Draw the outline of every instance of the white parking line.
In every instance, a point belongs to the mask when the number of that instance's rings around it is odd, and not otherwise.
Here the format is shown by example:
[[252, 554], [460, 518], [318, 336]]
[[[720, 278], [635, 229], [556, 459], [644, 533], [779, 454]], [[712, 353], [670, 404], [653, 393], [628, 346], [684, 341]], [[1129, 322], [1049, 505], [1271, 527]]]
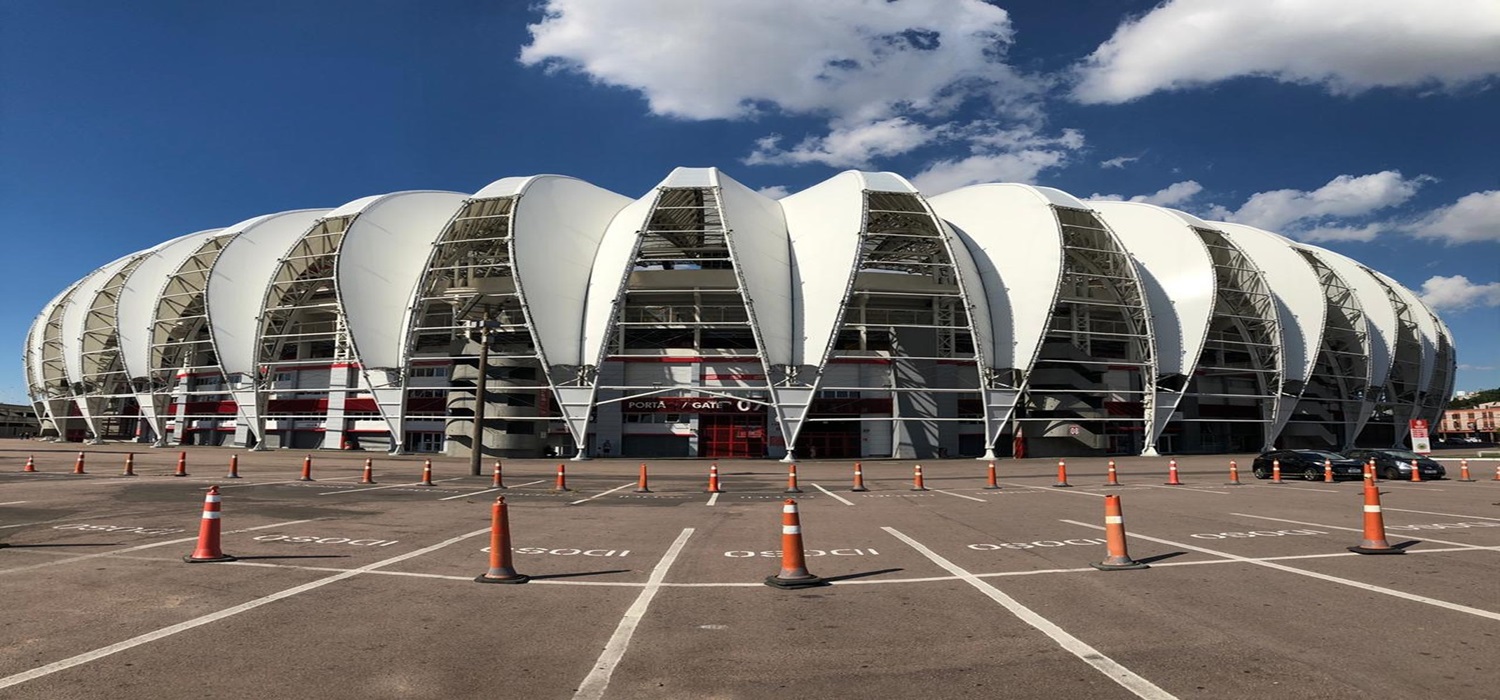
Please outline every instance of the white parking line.
[[30, 501], [16, 501], [6, 502], [0, 503], [0, 506], [16, 505], [23, 504]]
[[1099, 651], [1038, 614], [976, 575], [960, 567], [907, 536], [891, 527], [881, 527], [887, 532], [901, 540], [938, 565], [977, 589], [1025, 622], [1047, 635], [1062, 647], [1139, 697], [1155, 699], [1176, 698], [1171, 694], [1106, 656]]
[[[1267, 561], [1254, 559], [1184, 543], [1132, 533], [1129, 538], [1149, 541], [1287, 572], [1344, 585], [1359, 589], [1426, 604], [1493, 620], [1500, 621], [1500, 613], [1470, 607], [1415, 594], [1353, 580], [1287, 566]], [[1069, 520], [1061, 520], [1067, 523], [1096, 530], [1106, 530], [1103, 526]]]
[[[300, 483], [301, 479], [293, 479], [293, 480], [262, 482], [252, 482], [228, 484], [221, 484], [220, 489], [236, 488], [247, 487], [296, 483]], [[345, 476], [343, 477], [333, 477], [322, 480], [324, 481], [336, 481], [360, 478], [356, 476]]]
[[1446, 513], [1406, 509], [1387, 507], [1382, 510], [1442, 516], [1468, 519], [1485, 520], [1500, 521], [1500, 518], [1483, 516], [1465, 515], [1461, 515]]
[[[366, 488], [360, 488], [318, 493], [318, 496], [334, 495], [405, 487], [420, 486], [423, 484], [419, 482], [402, 483], [383, 486], [378, 486]], [[455, 477], [451, 478], [435, 480], [438, 482], [446, 482], [460, 479], [464, 477]]]
[[708, 506], [714, 506], [720, 495], [719, 491], [711, 494], [706, 504]]
[[590, 672], [582, 682], [573, 697], [577, 699], [593, 699], [602, 698], [615, 668], [625, 653], [635, 630], [648, 608], [654, 596], [658, 593], [667, 572], [684, 547], [687, 540], [694, 532], [694, 528], [685, 528], [650, 573], [646, 585], [628, 609]]
[[[486, 490], [461, 494], [454, 496], [445, 497], [436, 499], [440, 501], [452, 500], [484, 494], [501, 490], [500, 488], [492, 488]], [[514, 488], [520, 488], [544, 482], [546, 478], [515, 485]]]
[[567, 505], [575, 505], [587, 502], [615, 492], [638, 483], [637, 481], [632, 481], [617, 487], [586, 498], [571, 502]]
[[1102, 498], [1109, 494], [1101, 493], [1096, 493], [1088, 491], [1083, 491], [1067, 488], [1047, 487], [1043, 487], [1020, 484], [1012, 484], [1013, 487], [1045, 492], [1050, 492], [1062, 494], [1091, 496]]
[[[1347, 527], [1305, 522], [1266, 516], [1261, 516], [1239, 513], [1230, 513], [1237, 516], [1293, 524], [1305, 525], [1311, 527], [1317, 527], [1354, 532], [1363, 532], [1362, 528]], [[1421, 541], [1450, 545], [1461, 548], [1474, 549], [1490, 549], [1490, 547], [1423, 537]]]
[[[67, 559], [63, 559], [20, 567], [0, 569], [0, 574], [6, 574], [35, 569], [53, 565], [93, 559], [170, 545], [196, 541], [199, 538], [195, 536], [147, 544], [106, 552], [75, 556]], [[293, 525], [312, 521], [313, 519], [300, 520], [228, 531], [221, 534], [232, 534]]]
[[962, 494], [940, 489], [933, 489], [934, 492], [975, 501], [980, 502], [987, 502], [987, 500]]
[[436, 544], [362, 567], [320, 579], [259, 598], [213, 613], [195, 618], [107, 646], [0, 679], [0, 689], [16, 685], [96, 660], [123, 651], [244, 612], [286, 598], [389, 565], [419, 556], [474, 536], [490, 532], [489, 526], [469, 533], [457, 536]]
[[827, 495], [849, 506], [854, 506], [854, 503], [828, 490], [817, 483], [812, 483], [813, 486]]
[[1229, 495], [1230, 492], [1212, 490], [1202, 487], [1196, 487], [1186, 484], [1175, 486], [1170, 486], [1163, 484], [1138, 484], [1141, 486], [1170, 490], [1185, 491], [1191, 491], [1224, 495]]

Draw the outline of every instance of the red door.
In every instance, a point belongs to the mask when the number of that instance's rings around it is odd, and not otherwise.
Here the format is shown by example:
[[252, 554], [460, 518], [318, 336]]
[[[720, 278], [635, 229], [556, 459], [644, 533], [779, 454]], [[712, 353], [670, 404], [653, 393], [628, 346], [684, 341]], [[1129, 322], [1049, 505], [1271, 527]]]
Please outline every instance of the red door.
[[749, 415], [735, 414], [716, 414], [706, 413], [699, 416], [699, 456], [710, 458], [757, 458], [765, 455], [766, 418], [764, 414]]

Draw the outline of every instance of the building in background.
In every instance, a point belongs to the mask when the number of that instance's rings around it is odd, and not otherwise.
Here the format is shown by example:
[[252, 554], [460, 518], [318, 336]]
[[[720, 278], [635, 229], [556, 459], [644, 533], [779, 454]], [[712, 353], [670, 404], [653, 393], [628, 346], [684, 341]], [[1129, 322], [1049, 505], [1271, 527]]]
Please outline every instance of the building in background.
[[1494, 443], [1500, 440], [1500, 402], [1488, 402], [1467, 408], [1445, 410], [1437, 427], [1438, 435], [1447, 442], [1463, 442], [1470, 441]]
[[5, 404], [0, 404], [0, 438], [28, 438], [37, 434], [39, 425], [38, 417], [32, 406]]
[[841, 458], [1175, 453], [1404, 444], [1410, 418], [1438, 419], [1452, 389], [1456, 355], [1447, 328], [1409, 289], [1349, 258], [1260, 230], [1139, 203], [1084, 202], [1056, 189], [1014, 184], [977, 185], [928, 197], [896, 174], [850, 171], [780, 199], [767, 198], [712, 168], [680, 168], [637, 200], [564, 176], [507, 177], [471, 194], [420, 191], [371, 196], [330, 209], [281, 212], [177, 238], [111, 262], [64, 290], [40, 312], [26, 340], [24, 367], [43, 433], [60, 439], [468, 454], [478, 432], [487, 455], [542, 456]]

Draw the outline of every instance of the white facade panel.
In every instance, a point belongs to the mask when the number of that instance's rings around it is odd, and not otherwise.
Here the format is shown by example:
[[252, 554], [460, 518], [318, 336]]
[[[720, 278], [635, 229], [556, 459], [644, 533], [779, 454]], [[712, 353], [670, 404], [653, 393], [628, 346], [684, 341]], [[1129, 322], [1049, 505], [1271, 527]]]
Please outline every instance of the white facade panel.
[[411, 325], [412, 301], [432, 245], [468, 195], [454, 192], [416, 191], [388, 194], [367, 202], [344, 233], [337, 257], [335, 280], [339, 302], [347, 322], [349, 340], [364, 368], [399, 368], [405, 366], [406, 330]]
[[623, 290], [623, 284], [632, 264], [637, 241], [657, 196], [657, 191], [653, 191], [625, 206], [611, 221], [598, 246], [590, 272], [582, 330], [582, 364], [599, 364], [602, 360], [615, 302]]
[[596, 356], [583, 354], [583, 322], [595, 257], [609, 224], [631, 202], [628, 198], [577, 179], [549, 175], [529, 178], [516, 190], [520, 196], [512, 210], [512, 251], [517, 284], [546, 366], [591, 364]]
[[243, 374], [249, 376], [255, 375], [256, 337], [267, 284], [282, 256], [312, 225], [328, 211], [319, 209], [284, 212], [256, 218], [230, 228], [241, 228], [241, 233], [221, 251], [209, 279], [206, 300], [214, 347], [221, 367], [227, 375]]
[[1353, 291], [1367, 321], [1370, 351], [1371, 387], [1384, 387], [1394, 360], [1396, 340], [1399, 332], [1399, 324], [1395, 310], [1381, 285], [1353, 260], [1334, 252], [1312, 246], [1300, 246], [1310, 251], [1338, 274]]
[[175, 274], [182, 264], [200, 248], [204, 242], [221, 233], [219, 228], [183, 236], [155, 249], [140, 261], [125, 282], [118, 296], [117, 323], [121, 358], [127, 377], [146, 377], [150, 371], [149, 360], [151, 329], [158, 303], [168, 276]]
[[789, 240], [793, 254], [792, 279], [796, 310], [792, 319], [793, 365], [818, 365], [822, 363], [840, 319], [839, 315], [857, 263], [864, 204], [864, 179], [860, 173], [849, 171], [779, 200], [784, 212]]
[[1432, 389], [1435, 365], [1438, 349], [1437, 338], [1438, 328], [1425, 304], [1409, 289], [1388, 276], [1382, 274], [1383, 277], [1412, 310], [1412, 316], [1416, 322], [1422, 347], [1420, 374], [1418, 388], [1420, 392], [1425, 393]]
[[1249, 226], [1224, 222], [1213, 222], [1210, 226], [1219, 230], [1250, 257], [1266, 276], [1267, 283], [1276, 298], [1284, 345], [1284, 374], [1286, 381], [1305, 382], [1311, 376], [1321, 345], [1326, 307], [1320, 282], [1309, 264], [1279, 236]]
[[1063, 254], [1059, 228], [1049, 201], [1037, 188], [1011, 184], [973, 185], [928, 199], [936, 214], [954, 227], [977, 265], [989, 309], [994, 341], [993, 368], [1029, 370], [1038, 355], [1051, 314], [1062, 269]]
[[142, 252], [124, 256], [98, 269], [80, 282], [63, 311], [61, 328], [64, 341], [63, 355], [68, 381], [75, 384], [84, 380], [81, 340], [87, 315], [102, 287], [117, 273]]
[[794, 364], [792, 319], [794, 305], [791, 269], [791, 253], [785, 216], [778, 202], [756, 192], [714, 169], [719, 189], [728, 242], [735, 266], [743, 280], [767, 363], [771, 365]]

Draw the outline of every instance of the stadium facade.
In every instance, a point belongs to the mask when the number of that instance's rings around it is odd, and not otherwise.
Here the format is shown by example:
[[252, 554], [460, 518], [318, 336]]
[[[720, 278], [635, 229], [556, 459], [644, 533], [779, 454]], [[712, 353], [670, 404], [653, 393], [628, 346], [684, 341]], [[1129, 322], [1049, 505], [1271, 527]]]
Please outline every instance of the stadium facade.
[[333, 209], [287, 211], [180, 237], [109, 263], [61, 292], [38, 314], [25, 343], [24, 369], [43, 432], [61, 439], [469, 454], [477, 432], [488, 455], [825, 458], [1188, 453], [1402, 444], [1410, 418], [1438, 419], [1452, 392], [1456, 356], [1449, 330], [1411, 291], [1353, 259], [1261, 230], [1140, 203], [1080, 200], [1055, 188], [987, 183], [926, 197], [898, 174], [850, 171], [780, 199], [765, 197], [712, 168], [678, 168], [646, 196], [634, 200], [573, 178], [549, 175], [500, 179], [474, 194], [416, 191], [366, 197]]

